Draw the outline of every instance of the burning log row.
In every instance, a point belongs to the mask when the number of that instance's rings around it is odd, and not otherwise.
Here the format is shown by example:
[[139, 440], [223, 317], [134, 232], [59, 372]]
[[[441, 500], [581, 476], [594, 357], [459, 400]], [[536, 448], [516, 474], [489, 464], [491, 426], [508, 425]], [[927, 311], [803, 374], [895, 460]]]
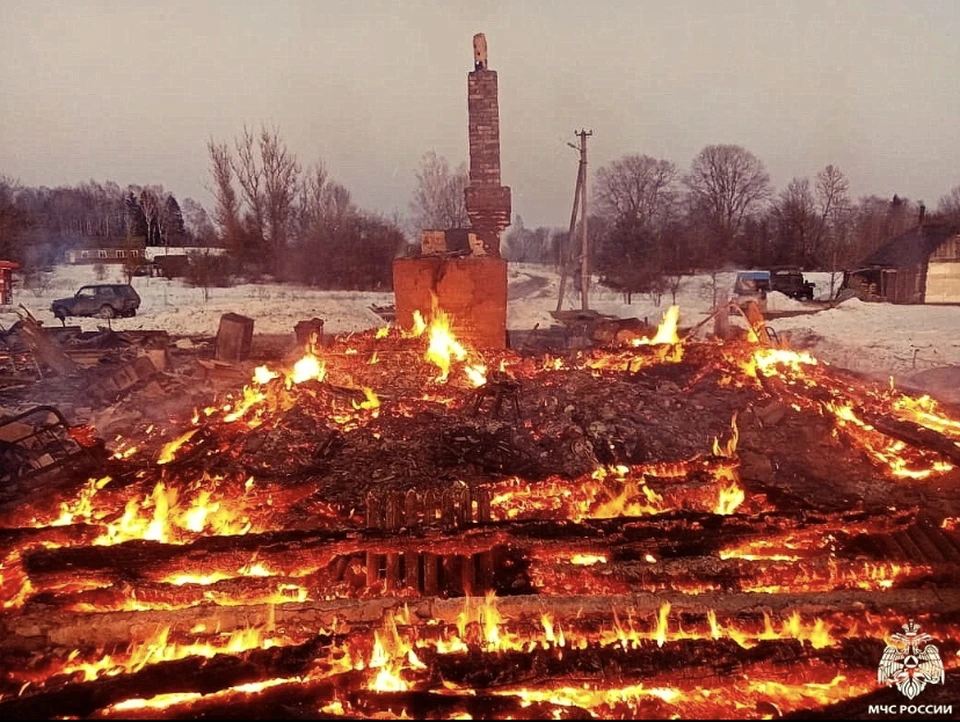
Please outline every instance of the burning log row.
[[[691, 640], [699, 640], [697, 644], [723, 644], [726, 638], [751, 651], [756, 644], [771, 639], [810, 639], [817, 648], [836, 645], [830, 634], [851, 634], [857, 627], [860, 619], [835, 614], [807, 628], [795, 613], [778, 633], [765, 613], [761, 623], [741, 614], [732, 622], [718, 623], [712, 611], [705, 616], [685, 614], [671, 624], [669, 620], [669, 606], [661, 607], [656, 615], [656, 622], [646, 631], [637, 629], [631, 618], [625, 630], [615, 615], [611, 618], [584, 617], [565, 621], [563, 627], [546, 616], [536, 625], [513, 623], [507, 628], [500, 626], [498, 612], [488, 602], [474, 611], [479, 613], [478, 624], [482, 624], [483, 650], [492, 646], [500, 651], [525, 649], [529, 652], [554, 647], [561, 659], [567, 654], [566, 664], [585, 672], [595, 667], [591, 654], [598, 653], [597, 642], [616, 650], [638, 650], [662, 654], [651, 646], [655, 639], [658, 645], [668, 644], [663, 654], [676, 649], [674, 642], [686, 644]], [[461, 642], [451, 648], [449, 640], [466, 640], [474, 650], [470, 637], [463, 635], [473, 628], [464, 620], [476, 616], [469, 606], [460, 613], [456, 629], [437, 627], [404, 627], [398, 630], [391, 622], [384, 632], [384, 640], [396, 645], [406, 638], [415, 639], [417, 647], [429, 656], [431, 649], [466, 652], [468, 648]], [[369, 633], [362, 626], [348, 636], [351, 649], [362, 648], [369, 649]], [[617, 667], [634, 669], [638, 661], [615, 661]], [[658, 663], [648, 667], [647, 676], [670, 664]], [[528, 669], [522, 662], [507, 664], [507, 669]], [[86, 665], [77, 660], [69, 668], [87, 670]], [[153, 655], [157, 649], [151, 641], [144, 645]], [[927, 630], [936, 631], [944, 625], [933, 626], [925, 622]], [[882, 637], [884, 629], [880, 627], [871, 633]], [[27, 679], [43, 674], [41, 670], [34, 670]], [[167, 638], [166, 633], [160, 641], [161, 653]], [[460, 679], [454, 671], [443, 677]], [[756, 655], [752, 650], [747, 656], [749, 661]], [[110, 670], [110, 664], [94, 669]], [[579, 662], [576, 655], [587, 655]], [[563, 629], [567, 630], [566, 644]], [[167, 659], [162, 652], [159, 659]], [[23, 672], [16, 677], [23, 680]], [[47, 680], [47, 687], [55, 682]], [[470, 684], [479, 685], [477, 679]]]
[[[175, 582], [184, 585], [250, 576], [291, 577], [327, 596], [331, 587], [352, 577], [355, 582], [346, 586], [358, 589], [357, 574], [347, 575], [347, 569], [356, 566], [355, 557], [365, 554], [367, 587], [379, 588], [382, 575], [390, 581], [389, 588], [410, 587], [431, 596], [442, 589], [455, 593], [496, 588], [503, 593], [522, 579], [523, 565], [517, 562], [529, 553], [535, 558], [571, 559], [578, 555], [601, 555], [612, 563], [634, 560], [720, 556], [729, 548], [733, 557], [810, 557], [822, 554], [824, 531], [899, 524], [896, 519], [876, 519], [865, 513], [834, 515], [788, 515], [784, 513], [757, 517], [677, 514], [638, 519], [622, 518], [575, 523], [536, 521], [488, 524], [463, 532], [429, 529], [420, 531], [306, 532], [272, 532], [231, 537], [207, 537], [182, 546], [148, 542], [129, 542], [120, 545], [30, 550], [23, 554], [22, 567], [35, 591], [124, 584], [147, 585], [137, 598], [142, 605], [149, 597], [150, 585]], [[514, 548], [520, 555], [490, 556], [496, 547]], [[186, 598], [188, 592], [180, 591], [166, 595], [167, 603]], [[465, 585], [438, 583], [438, 576], [448, 581], [459, 576]], [[899, 523], [904, 526], [910, 517], [905, 511]], [[836, 554], [843, 555], [843, 544], [837, 544]], [[455, 560], [472, 557], [470, 565]]]
[[[203, 606], [180, 610], [94, 613], [45, 610], [4, 618], [0, 643], [6, 651], [31, 651], [60, 648], [75, 649], [128, 643], [132, 639], [148, 639], [159, 628], [169, 628], [171, 633], [184, 634], [196, 628], [215, 629], [226, 635], [254, 627], [283, 629], [287, 635], [305, 635], [333, 625], [375, 623], [404, 602], [394, 597], [363, 600], [350, 599], [241, 606]], [[673, 606], [674, 614], [693, 614], [703, 618], [714, 612], [719, 618], [742, 617], [751, 613], [782, 615], [795, 611], [805, 617], [818, 616], [826, 618], [838, 611], [860, 607], [853, 617], [857, 618], [866, 611], [876, 615], [896, 614], [890, 610], [939, 609], [942, 617], [960, 612], [960, 590], [889, 590], [881, 595], [856, 590], [821, 593], [758, 594], [746, 593], [686, 595], [672, 591], [655, 594], [503, 597], [497, 604], [498, 613], [506, 620], [540, 619], [546, 612], [558, 619], [595, 616], [609, 618], [611, 611], [620, 610], [625, 618], [630, 611], [636, 617], [659, 615], [665, 602]], [[463, 619], [465, 604], [463, 600], [407, 599], [414, 619], [452, 625]], [[467, 609], [474, 608], [467, 599]]]
[[[774, 680], [780, 684], [828, 683], [839, 670], [873, 669], [882, 640], [846, 639], [840, 645], [820, 650], [798, 642], [762, 641], [746, 649], [729, 640], [689, 639], [654, 647], [652, 643], [629, 649], [585, 647], [566, 649], [561, 646], [534, 646], [523, 652], [466, 648], [463, 653], [438, 654], [417, 644], [428, 673], [406, 672], [388, 665], [378, 673], [374, 689], [438, 687], [442, 679], [445, 685], [510, 694], [509, 689], [521, 686], [533, 693], [563, 687], [566, 678], [579, 687], [591, 679], [600, 690], [615, 680], [617, 685], [639, 691], [644, 684], [669, 684], [673, 690], [722, 687], [739, 678]], [[0, 712], [15, 718], [49, 717], [53, 715], [87, 715], [114, 704], [119, 712], [138, 708], [136, 704], [117, 704], [134, 696], [141, 699], [172, 693], [190, 703], [204, 694], [215, 694], [244, 683], [253, 688], [290, 678], [315, 680], [352, 664], [349, 656], [333, 651], [334, 659], [328, 663], [311, 664], [314, 654], [330, 644], [319, 639], [302, 645], [274, 650], [256, 650], [236, 656], [222, 655], [198, 665], [196, 658], [151, 665], [137, 672], [51, 690], [43, 690], [0, 704]], [[328, 702], [331, 684], [351, 706], [369, 710], [394, 699], [355, 693], [369, 678], [348, 672], [320, 682], [318, 686], [304, 685], [302, 701]], [[371, 672], [385, 663], [371, 661]], [[590, 707], [604, 699], [600, 696]]]
[[[217, 581], [216, 573], [207, 579], [186, 573], [168, 583], [120, 582], [101, 588], [56, 595], [36, 594], [27, 600], [24, 612], [57, 610], [74, 611], [166, 610], [183, 609], [200, 604], [239, 605], [302, 602], [308, 599], [355, 597], [379, 591], [434, 595], [442, 592], [455, 596], [478, 594], [491, 590], [512, 594], [536, 592], [543, 594], [618, 594], [672, 590], [694, 593], [752, 591], [805, 592], [847, 589], [879, 590], [955, 582], [960, 572], [956, 566], [950, 568], [877, 562], [828, 558], [795, 562], [770, 560], [662, 560], [658, 562], [608, 563], [603, 556], [576, 553], [567, 564], [554, 562], [556, 551], [533, 555], [529, 563], [517, 551], [495, 546], [493, 550], [469, 557], [461, 555], [405, 554], [337, 557], [326, 570], [299, 578], [246, 576]], [[262, 565], [247, 572], [266, 573]]]
[[48, 691], [44, 690], [10, 699], [0, 700], [0, 715], [7, 719], [47, 719], [57, 716], [89, 716], [98, 710], [128, 699], [180, 692], [210, 694], [229, 687], [260, 682], [265, 679], [300, 676], [317, 667], [330, 670], [334, 665], [316, 662], [324, 647], [331, 645], [329, 637], [320, 636], [303, 644], [271, 649], [255, 649], [237, 655], [221, 654], [212, 658], [194, 657], [149, 665], [131, 674], [122, 674], [64, 686]]
[[577, 555], [568, 563], [550, 561], [550, 554], [543, 559], [533, 559], [529, 571], [531, 584], [541, 594], [619, 594], [673, 590], [696, 594], [704, 592], [760, 592], [777, 593], [830, 591], [848, 589], [879, 591], [894, 588], [915, 588], [925, 585], [955, 584], [960, 578], [960, 564], [945, 567], [838, 559], [826, 556], [801, 562], [769, 560], [720, 560], [714, 559], [613, 563], [598, 555]]
[[[845, 544], [835, 542], [834, 556], [823, 562], [824, 531], [839, 528], [868, 531], [875, 524], [898, 524], [856, 513], [840, 515], [807, 515], [803, 518], [766, 514], [762, 518], [704, 515], [697, 521], [675, 515], [662, 518], [596, 520], [579, 524], [540, 522], [494, 524], [460, 535], [434, 530], [425, 536], [396, 532], [389, 539], [375, 532], [277, 532], [237, 537], [209, 537], [181, 547], [148, 542], [135, 542], [109, 547], [38, 550], [26, 553], [23, 567], [40, 604], [85, 610], [95, 600], [112, 608], [173, 608], [192, 600], [225, 601], [225, 590], [236, 591], [240, 603], [272, 588], [271, 597], [280, 601], [382, 590], [385, 578], [388, 591], [405, 587], [431, 596], [443, 590], [456, 595], [494, 588], [505, 594], [529, 588], [521, 559], [528, 554], [535, 564], [529, 572], [536, 582], [546, 575], [542, 561], [606, 559], [631, 586], [607, 587], [608, 591], [654, 590], [669, 582], [693, 590], [767, 587], [751, 580], [780, 559], [808, 559], [802, 566], [778, 565], [791, 573], [772, 576], [785, 589], [835, 588], [849, 585], [886, 587], [907, 578], [917, 580], [927, 568], [924, 564], [896, 566], [895, 560], [912, 560], [881, 545], [873, 545], [873, 557], [891, 563], [887, 566], [843, 560]], [[42, 592], [106, 586], [110, 588], [51, 599]], [[743, 582], [733, 578], [734, 567], [715, 558], [723, 556], [757, 562], [739, 567]], [[507, 543], [521, 555], [493, 556], [492, 549]], [[859, 542], [851, 550], [861, 556], [870, 550]], [[544, 585], [544, 591], [563, 588], [561, 574], [554, 585]], [[229, 578], [247, 578], [250, 584], [225, 584]], [[912, 561], [947, 561], [942, 557], [913, 557]], [[631, 559], [640, 563], [639, 579], [632, 570]], [[703, 584], [695, 584], [696, 573], [706, 574]], [[911, 515], [900, 514], [904, 528]], [[650, 558], [662, 563], [647, 569]]]
[[81, 523], [59, 526], [8, 528], [0, 528], [0, 555], [4, 556], [12, 552], [44, 546], [50, 548], [72, 546], [89, 546], [106, 533], [106, 527], [102, 525]]

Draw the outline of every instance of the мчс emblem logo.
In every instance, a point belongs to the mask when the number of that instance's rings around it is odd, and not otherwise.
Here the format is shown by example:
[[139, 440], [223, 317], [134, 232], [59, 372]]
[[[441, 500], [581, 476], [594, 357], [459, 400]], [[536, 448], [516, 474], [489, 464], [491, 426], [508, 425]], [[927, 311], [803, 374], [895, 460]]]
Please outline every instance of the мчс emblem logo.
[[890, 644], [885, 647], [878, 671], [878, 681], [889, 686], [896, 686], [899, 691], [911, 700], [921, 693], [927, 684], [936, 684], [944, 682], [944, 668], [937, 647], [929, 643], [932, 639], [930, 635], [919, 632], [920, 626], [912, 619], [902, 626], [904, 633], [896, 633], [892, 635]]

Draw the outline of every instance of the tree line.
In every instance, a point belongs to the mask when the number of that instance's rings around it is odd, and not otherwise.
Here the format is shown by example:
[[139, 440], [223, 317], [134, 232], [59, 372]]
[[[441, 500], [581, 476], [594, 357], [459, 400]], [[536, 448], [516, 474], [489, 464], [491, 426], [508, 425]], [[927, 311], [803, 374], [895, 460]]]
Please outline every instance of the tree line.
[[[305, 168], [275, 128], [245, 129], [231, 142], [208, 140], [209, 188], [215, 200], [210, 214], [190, 197], [181, 203], [161, 186], [89, 182], [73, 186], [29, 188], [0, 175], [0, 257], [36, 264], [51, 264], [66, 246], [84, 239], [144, 238], [149, 246], [222, 246], [229, 252], [210, 273], [255, 277], [262, 274], [329, 288], [382, 289], [391, 287], [391, 261], [407, 247], [403, 226], [415, 236], [419, 230], [468, 227], [463, 191], [468, 184], [466, 163], [454, 167], [433, 152], [424, 154], [417, 169], [407, 222], [359, 209], [349, 190], [330, 176], [321, 160]], [[828, 165], [812, 178], [795, 178], [777, 192], [761, 160], [738, 145], [711, 145], [701, 149], [684, 172], [671, 160], [630, 153], [602, 166], [593, 174], [589, 231], [593, 266], [610, 286], [632, 292], [661, 291], [670, 278], [695, 271], [733, 267], [795, 266], [809, 271], [850, 268], [891, 237], [917, 223], [918, 204], [906, 198], [850, 197], [848, 179], [837, 166]], [[512, 261], [562, 263], [575, 262], [580, 243], [570, 243], [567, 230], [548, 227], [527, 228], [518, 214], [504, 240], [505, 255]], [[960, 184], [945, 195], [927, 217], [960, 223]]]
[[[728, 267], [760, 268], [781, 266], [837, 271], [854, 266], [890, 238], [917, 224], [919, 204], [898, 195], [884, 199], [873, 194], [852, 200], [846, 175], [836, 165], [827, 165], [812, 179], [797, 176], [777, 193], [761, 160], [739, 145], [710, 145], [699, 151], [685, 172], [670, 160], [629, 153], [597, 169], [591, 181], [593, 211], [588, 220], [593, 265], [609, 286], [635, 292], [662, 292], [673, 276]], [[429, 154], [423, 158], [411, 210], [421, 227], [466, 227], [466, 213], [461, 216], [456, 205], [466, 181], [465, 165], [453, 171], [445, 160]], [[519, 214], [503, 240], [507, 259], [523, 262], [560, 263], [576, 261], [580, 242], [569, 243], [568, 230], [549, 227], [527, 228]], [[960, 224], [960, 184], [940, 199], [937, 208], [928, 210], [926, 218]]]
[[136, 239], [150, 246], [210, 245], [216, 243], [215, 228], [202, 205], [190, 198], [180, 202], [160, 185], [130, 185], [123, 187], [114, 182], [99, 183], [93, 180], [73, 186], [47, 187], [27, 187], [8, 177], [0, 176], [0, 257], [16, 260], [26, 265], [49, 265], [61, 259], [65, 250], [94, 239], [117, 244]]

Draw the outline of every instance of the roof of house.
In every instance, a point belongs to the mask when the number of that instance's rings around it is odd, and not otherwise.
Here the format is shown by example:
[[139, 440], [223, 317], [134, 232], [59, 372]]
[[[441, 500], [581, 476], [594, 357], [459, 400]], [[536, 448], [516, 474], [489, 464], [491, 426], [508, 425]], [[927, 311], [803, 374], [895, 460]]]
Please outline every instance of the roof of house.
[[94, 249], [114, 249], [143, 248], [146, 246], [145, 237], [140, 236], [136, 236], [128, 239], [126, 238], [83, 237], [76, 239], [71, 245], [73, 248], [85, 250]]
[[960, 233], [960, 226], [942, 223], [929, 222], [914, 227], [888, 241], [861, 262], [860, 267], [877, 267], [900, 268], [914, 266], [924, 263], [933, 252], [944, 242]]

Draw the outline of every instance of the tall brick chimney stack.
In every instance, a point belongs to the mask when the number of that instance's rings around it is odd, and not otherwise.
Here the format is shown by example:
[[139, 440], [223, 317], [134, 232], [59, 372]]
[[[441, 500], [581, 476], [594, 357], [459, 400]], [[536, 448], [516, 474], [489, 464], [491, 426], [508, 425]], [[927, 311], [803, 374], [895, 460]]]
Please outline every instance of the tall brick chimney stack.
[[501, 186], [498, 92], [497, 72], [488, 69], [486, 38], [480, 33], [473, 37], [475, 70], [468, 74], [469, 153], [470, 157], [469, 184], [465, 191], [465, 203], [472, 230], [482, 243], [487, 254], [496, 257], [500, 256], [500, 238], [504, 229], [511, 224], [511, 200], [510, 187]]

